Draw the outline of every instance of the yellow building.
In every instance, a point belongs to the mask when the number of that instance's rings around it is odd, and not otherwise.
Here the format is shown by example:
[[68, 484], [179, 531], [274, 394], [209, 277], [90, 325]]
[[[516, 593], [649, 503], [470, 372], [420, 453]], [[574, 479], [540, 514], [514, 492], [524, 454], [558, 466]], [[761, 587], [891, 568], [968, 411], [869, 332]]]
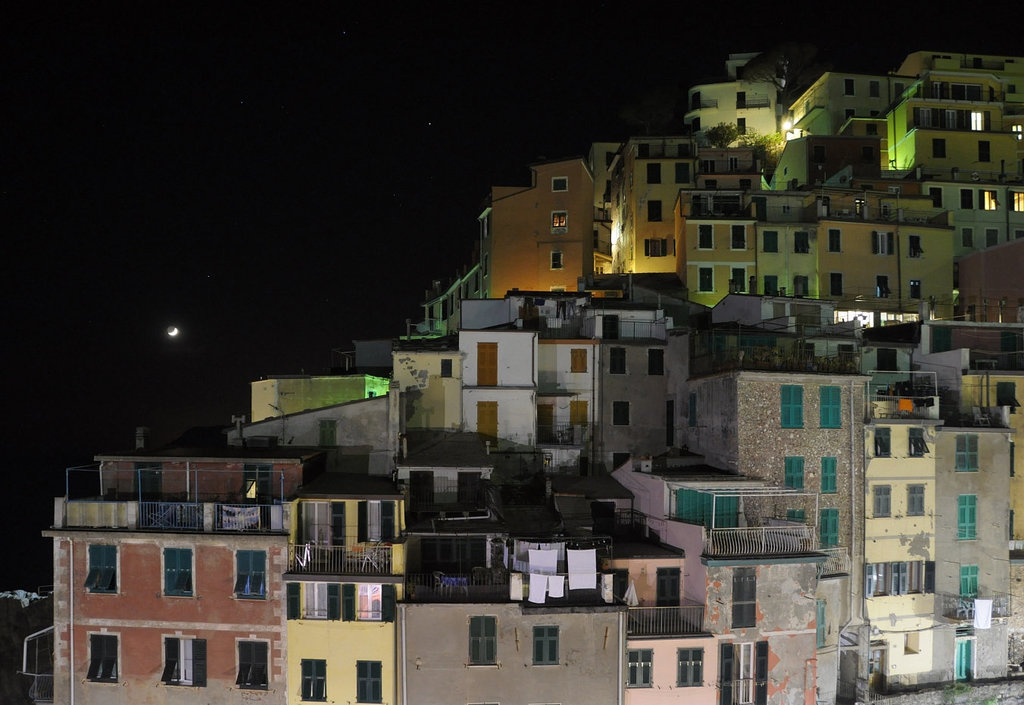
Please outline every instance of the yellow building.
[[324, 700], [336, 702], [370, 702], [401, 703], [396, 628], [397, 601], [403, 599], [403, 577], [405, 570], [404, 533], [404, 500], [389, 479], [328, 472], [301, 490], [292, 515], [293, 521], [286, 573], [288, 701]]
[[389, 379], [364, 374], [320, 376], [298, 375], [272, 377], [251, 382], [251, 422], [257, 421], [367, 398], [388, 395]]

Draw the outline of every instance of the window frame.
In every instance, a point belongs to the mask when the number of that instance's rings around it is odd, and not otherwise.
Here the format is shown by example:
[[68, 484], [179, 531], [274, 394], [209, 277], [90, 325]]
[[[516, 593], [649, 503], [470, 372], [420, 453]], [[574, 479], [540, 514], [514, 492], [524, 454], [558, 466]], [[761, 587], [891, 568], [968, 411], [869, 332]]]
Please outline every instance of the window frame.
[[378, 703], [383, 702], [382, 661], [356, 660], [356, 703]]
[[872, 518], [890, 518], [892, 515], [892, 489], [891, 485], [885, 484], [876, 484], [872, 486]]
[[119, 679], [119, 634], [103, 633], [89, 633], [89, 667], [87, 671], [86, 680], [98, 683], [117, 683]]
[[550, 270], [555, 271], [564, 269], [564, 263], [563, 252], [559, 250], [552, 250], [550, 253]]
[[267, 690], [269, 683], [269, 642], [264, 640], [238, 640], [236, 650], [238, 662], [238, 667], [235, 685], [241, 689], [248, 690]]
[[551, 233], [566, 233], [568, 228], [567, 222], [568, 212], [565, 210], [553, 210], [551, 213]]
[[535, 625], [533, 629], [533, 666], [559, 665], [559, 627], [555, 625]]
[[923, 484], [916, 483], [907, 485], [907, 516], [925, 516], [925, 500], [926, 486]]
[[803, 415], [803, 385], [780, 385], [780, 400], [781, 428], [804, 428]]
[[699, 687], [703, 685], [703, 671], [704, 649], [699, 647], [677, 648], [677, 687]]
[[567, 176], [553, 176], [551, 179], [551, 192], [566, 192], [569, 190], [568, 185], [569, 180]]
[[302, 701], [325, 702], [327, 698], [326, 669], [326, 659], [300, 659], [301, 684], [300, 696]]
[[117, 594], [119, 582], [118, 577], [118, 546], [110, 544], [88, 544], [87, 551], [88, 569], [84, 586], [87, 591], [92, 594]]
[[609, 374], [622, 375], [627, 374], [626, 357], [626, 348], [617, 346], [609, 346]]
[[[267, 556], [264, 550], [237, 549], [235, 555], [235, 575], [234, 596], [239, 599], [266, 599], [267, 587], [267, 576], [266, 572]], [[261, 563], [263, 570], [257, 570], [257, 563]], [[257, 557], [261, 561], [255, 561]], [[243, 567], [248, 569], [243, 571]]]
[[908, 430], [908, 451], [909, 457], [914, 457], [919, 458], [924, 457], [929, 451], [927, 444], [924, 438], [924, 428], [910, 427]]
[[731, 628], [748, 628], [756, 626], [756, 568], [752, 566], [746, 567], [737, 567], [733, 569], [732, 584], [732, 595]]
[[588, 370], [588, 357], [586, 348], [570, 348], [570, 373], [586, 373]]
[[800, 456], [786, 456], [784, 459], [784, 486], [788, 488], [799, 489], [804, 489], [804, 457]]
[[821, 385], [819, 388], [819, 419], [821, 428], [837, 429], [842, 428], [842, 388], [837, 385]]
[[820, 492], [823, 494], [833, 494], [837, 493], [837, 468], [838, 462], [836, 456], [823, 456], [821, 459], [821, 469]]
[[979, 472], [978, 453], [978, 434], [967, 434], [957, 434], [955, 440], [955, 462], [954, 466], [955, 472]]
[[823, 508], [819, 510], [819, 542], [822, 547], [831, 547], [838, 546], [839, 526], [839, 517], [837, 508]]
[[892, 457], [891, 446], [891, 428], [887, 427], [876, 427], [874, 431], [874, 457], [879, 458], [887, 458]]
[[612, 402], [612, 426], [630, 426], [630, 401], [617, 400]]
[[653, 688], [652, 676], [653, 672], [653, 649], [627, 649], [627, 688]]
[[469, 633], [469, 666], [492, 666], [497, 664], [497, 617], [488, 615], [470, 616]]
[[733, 224], [730, 228], [730, 250], [736, 251], [747, 250], [746, 226], [742, 224]]
[[[194, 597], [193, 573], [194, 575], [193, 552], [191, 548], [179, 547], [165, 547], [162, 552], [163, 572], [164, 579], [163, 584], [164, 596], [187, 597]], [[187, 555], [187, 569], [182, 568], [182, 558]], [[175, 587], [171, 587], [172, 581], [172, 576]]]
[[962, 494], [957, 496], [957, 540], [977, 540], [977, 495], [973, 494]]
[[665, 374], [664, 363], [665, 348], [648, 348], [648, 367], [647, 374], [650, 376], [662, 376]]
[[[708, 267], [698, 266], [698, 293], [712, 293], [715, 291], [714, 282], [714, 267]], [[705, 285], [705, 273], [709, 274], [708, 275], [709, 282]]]
[[[207, 674], [206, 645], [206, 640], [188, 637], [164, 637], [164, 666], [160, 681], [166, 685], [200, 687], [205, 687]], [[184, 663], [188, 664], [187, 670], [180, 667]]]
[[697, 250], [714, 250], [714, 230], [712, 224], [698, 224], [698, 231]]

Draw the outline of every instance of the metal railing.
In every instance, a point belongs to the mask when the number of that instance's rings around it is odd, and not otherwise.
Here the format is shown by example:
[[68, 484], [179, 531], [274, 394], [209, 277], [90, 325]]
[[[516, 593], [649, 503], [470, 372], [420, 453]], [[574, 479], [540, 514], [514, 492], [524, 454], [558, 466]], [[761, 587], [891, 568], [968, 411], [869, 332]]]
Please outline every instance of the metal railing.
[[710, 556], [723, 556], [773, 555], [812, 552], [817, 550], [809, 526], [792, 524], [787, 526], [770, 526], [727, 528], [719, 528], [707, 530], [704, 549], [704, 554]]
[[589, 424], [571, 423], [563, 422], [537, 426], [537, 444], [554, 445], [577, 446], [586, 444], [589, 437]]
[[894, 419], [898, 418], [913, 419], [939, 419], [939, 396], [884, 396], [876, 394], [871, 400], [871, 418], [882, 419]]
[[214, 505], [215, 530], [220, 531], [255, 532], [272, 530], [271, 511], [272, 505], [264, 504], [223, 504], [219, 503]]
[[819, 578], [849, 574], [852, 569], [852, 562], [847, 547], [828, 547], [817, 549], [821, 552], [826, 554], [826, 561], [818, 566], [817, 573]]
[[771, 106], [770, 98], [766, 97], [748, 97], [744, 100], [737, 99], [736, 108], [738, 109], [751, 108], [766, 108]]
[[[615, 339], [626, 340], [667, 340], [666, 323], [664, 319], [657, 320], [619, 320], [614, 331], [602, 330], [602, 339], [607, 340]], [[592, 317], [586, 317], [583, 322], [582, 333], [584, 337], [595, 337], [596, 318]], [[613, 337], [603, 334], [612, 332]]]
[[329, 546], [310, 544], [289, 544], [288, 572], [300, 574], [338, 575], [355, 574], [378, 575], [393, 575], [392, 547], [388, 545], [367, 544], [350, 547], [342, 546]]
[[39, 674], [34, 676], [33, 681], [29, 689], [29, 699], [34, 703], [52, 703], [54, 698], [53, 687], [53, 674]]
[[629, 607], [627, 611], [627, 633], [631, 636], [670, 636], [696, 634], [704, 632], [704, 604], [688, 604], [677, 606], [645, 607], [641, 606]]
[[204, 520], [203, 503], [189, 502], [139, 502], [139, 508], [138, 525], [140, 529], [202, 530], [204, 526]]
[[475, 568], [469, 573], [447, 573], [436, 571], [431, 573], [407, 574], [405, 580], [405, 597], [409, 602], [474, 602], [505, 601], [509, 600], [509, 584], [507, 571], [482, 568]]
[[472, 509], [484, 507], [484, 492], [481, 484], [460, 485], [457, 480], [434, 478], [432, 485], [423, 487], [415, 485], [410, 485], [409, 506], [410, 511], [434, 511]]
[[964, 596], [957, 594], [945, 592], [935, 592], [935, 599], [936, 611], [941, 617], [954, 621], [974, 621], [976, 612], [975, 599], [992, 600], [992, 618], [1006, 618], [1012, 616], [1012, 604], [1011, 595], [1003, 593], [986, 593], [975, 596]]

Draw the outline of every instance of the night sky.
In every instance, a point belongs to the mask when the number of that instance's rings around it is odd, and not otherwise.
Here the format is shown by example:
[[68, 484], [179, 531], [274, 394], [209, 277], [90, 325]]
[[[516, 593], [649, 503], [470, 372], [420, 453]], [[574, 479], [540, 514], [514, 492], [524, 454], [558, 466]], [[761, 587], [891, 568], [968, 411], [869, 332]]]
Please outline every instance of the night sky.
[[[7, 428], [3, 532], [14, 532], [18, 562], [5, 561], [0, 590], [50, 583], [50, 542], [36, 537], [52, 520], [52, 497], [63, 493], [64, 467], [132, 446], [135, 425], [149, 425], [156, 441], [167, 441], [191, 425], [227, 424], [232, 413], [248, 413], [248, 382], [265, 375], [327, 372], [333, 348], [349, 350], [353, 339], [398, 336], [432, 280], [447, 277], [470, 259], [480, 205], [492, 184], [527, 184], [531, 161], [585, 154], [591, 141], [624, 139], [633, 130], [618, 118], [620, 108], [659, 87], [679, 89], [721, 74], [728, 52], [762, 50], [786, 40], [811, 42], [837, 71], [885, 72], [919, 49], [1024, 54], [1012, 2], [991, 4], [991, 26], [955, 13], [887, 31], [895, 5], [874, 16], [863, 3], [830, 15], [815, 5], [786, 4], [790, 11], [736, 11], [734, 5], [607, 3], [493, 3], [371, 4], [380, 10], [351, 10], [348, 3], [270, 5], [209, 14], [174, 5], [144, 3], [101, 14], [91, 8], [8, 10], [3, 18], [2, 134]], [[178, 338], [165, 335], [170, 324], [182, 329]], [[958, 35], [966, 24], [980, 37]]]

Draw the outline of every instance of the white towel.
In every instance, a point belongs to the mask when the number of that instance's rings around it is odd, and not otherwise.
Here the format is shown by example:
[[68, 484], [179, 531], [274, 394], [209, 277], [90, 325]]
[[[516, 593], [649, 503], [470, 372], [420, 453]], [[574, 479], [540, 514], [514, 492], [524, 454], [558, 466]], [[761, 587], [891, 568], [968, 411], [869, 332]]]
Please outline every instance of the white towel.
[[552, 575], [557, 572], [558, 550], [529, 549], [529, 570], [531, 574], [537, 574]]
[[556, 576], [548, 576], [547, 587], [549, 596], [553, 598], [560, 598], [564, 597], [564, 586], [565, 582], [563, 576], [556, 575]]
[[538, 574], [530, 574], [528, 600], [530, 603], [543, 604], [545, 600], [547, 588], [547, 576]]
[[575, 550], [571, 549], [567, 551], [567, 559], [569, 579], [569, 589], [596, 589], [596, 549]]
[[991, 622], [993, 602], [991, 599], [974, 599], [974, 619], [973, 626], [977, 629], [989, 629], [991, 626]]

